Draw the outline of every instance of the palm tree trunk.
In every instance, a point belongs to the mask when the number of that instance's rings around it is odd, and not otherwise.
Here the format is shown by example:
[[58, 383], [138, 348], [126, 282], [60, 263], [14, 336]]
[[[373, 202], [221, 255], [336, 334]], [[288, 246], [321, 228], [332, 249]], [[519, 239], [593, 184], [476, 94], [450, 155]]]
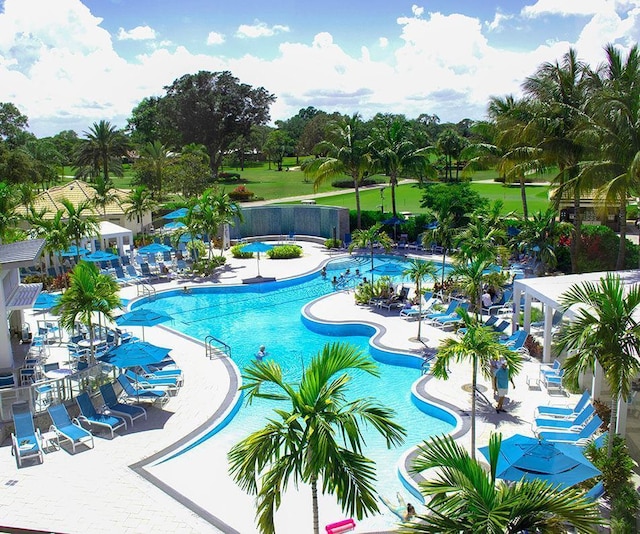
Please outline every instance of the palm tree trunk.
[[357, 229], [361, 229], [361, 211], [360, 196], [358, 180], [354, 178], [354, 190], [356, 203], [357, 219]]
[[390, 179], [391, 194], [392, 210], [392, 215], [393, 217], [397, 217], [396, 197], [396, 193], [397, 179], [395, 176], [391, 176]]
[[417, 291], [419, 299], [419, 303], [418, 326], [418, 331], [417, 338], [419, 342], [421, 339], [421, 334], [422, 312], [422, 296], [421, 285], [420, 280], [417, 280], [416, 283]]
[[620, 236], [620, 241], [618, 254], [616, 264], [616, 270], [620, 270], [624, 269], [626, 249], [626, 193], [620, 203], [619, 212]]
[[443, 251], [442, 269], [441, 276], [441, 298], [444, 298], [444, 288], [445, 270], [446, 260], [447, 248], [445, 247], [444, 246]]
[[574, 224], [573, 235], [570, 247], [570, 251], [572, 270], [573, 274], [579, 274], [579, 266], [578, 262], [581, 242], [581, 233], [582, 217], [580, 211], [581, 200], [579, 192], [575, 190], [574, 195]]
[[370, 245], [371, 268], [371, 282], [372, 288], [371, 288], [373, 291], [374, 275], [374, 253], [373, 242], [371, 242]]
[[475, 460], [476, 440], [476, 398], [477, 376], [477, 357], [475, 354], [473, 357], [472, 381], [471, 396], [472, 396], [471, 401], [471, 458]]
[[313, 519], [313, 530], [314, 534], [319, 534], [319, 517], [318, 502], [317, 481], [317, 477], [313, 476], [311, 480], [312, 499]]
[[526, 192], [526, 187], [524, 173], [520, 177], [520, 187], [521, 197], [523, 209], [523, 217], [525, 221], [528, 220], [528, 210]]
[[610, 417], [608, 437], [607, 456], [610, 458], [613, 452], [614, 435], [618, 433], [617, 424], [617, 420], [619, 399], [619, 395], [612, 395], [612, 401]]

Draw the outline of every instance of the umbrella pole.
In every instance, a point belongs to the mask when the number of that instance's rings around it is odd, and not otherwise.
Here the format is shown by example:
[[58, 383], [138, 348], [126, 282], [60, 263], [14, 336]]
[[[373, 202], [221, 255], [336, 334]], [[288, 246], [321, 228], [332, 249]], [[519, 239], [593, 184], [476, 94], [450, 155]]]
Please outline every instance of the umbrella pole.
[[257, 252], [257, 277], [260, 277], [260, 271], [259, 267], [260, 257], [260, 252]]

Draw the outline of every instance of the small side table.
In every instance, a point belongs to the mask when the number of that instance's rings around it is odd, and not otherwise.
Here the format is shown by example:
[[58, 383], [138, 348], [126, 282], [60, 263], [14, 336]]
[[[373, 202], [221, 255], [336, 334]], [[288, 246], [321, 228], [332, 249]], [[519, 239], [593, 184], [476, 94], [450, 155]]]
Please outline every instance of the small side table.
[[41, 433], [41, 437], [42, 445], [43, 452], [52, 452], [57, 450], [60, 448], [58, 434], [54, 431], [49, 431]]

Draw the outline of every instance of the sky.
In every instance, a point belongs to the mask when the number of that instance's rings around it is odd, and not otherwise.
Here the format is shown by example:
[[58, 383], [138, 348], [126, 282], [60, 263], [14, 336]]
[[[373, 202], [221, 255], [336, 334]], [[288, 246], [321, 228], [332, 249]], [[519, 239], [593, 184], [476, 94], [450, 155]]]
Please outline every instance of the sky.
[[0, 102], [13, 102], [29, 119], [29, 129], [39, 138], [70, 129], [81, 135], [95, 122], [105, 120], [124, 128], [133, 108], [145, 97], [164, 95], [164, 88], [186, 73], [228, 70], [243, 83], [263, 87], [278, 98], [271, 108], [271, 121], [285, 120], [309, 105], [328, 112], [360, 113], [366, 120], [379, 112], [402, 113], [412, 119], [423, 113], [437, 115], [443, 123], [484, 119], [490, 96], [519, 95], [522, 82], [543, 63], [558, 60], [573, 46], [581, 59], [595, 67], [604, 60], [603, 46], [611, 42], [627, 51], [640, 36], [640, 0], [424, 0], [418, 3], [391, 0], [75, 0], [0, 0]]

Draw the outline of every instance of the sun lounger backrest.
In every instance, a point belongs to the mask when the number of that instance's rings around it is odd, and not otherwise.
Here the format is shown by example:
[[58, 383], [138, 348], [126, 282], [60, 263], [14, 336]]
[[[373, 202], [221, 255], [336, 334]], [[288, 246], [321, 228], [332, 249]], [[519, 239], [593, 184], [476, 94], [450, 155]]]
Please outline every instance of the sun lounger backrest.
[[581, 397], [576, 404], [575, 408], [574, 409], [575, 412], [581, 412], [586, 405], [590, 402], [591, 398], [589, 391], [585, 390], [582, 395]]
[[588, 404], [575, 418], [573, 422], [574, 426], [580, 426], [584, 424], [595, 412], [595, 408], [592, 404]]
[[119, 403], [112, 383], [108, 383], [100, 386], [100, 391], [104, 401], [106, 405], [112, 407]]
[[97, 417], [97, 413], [89, 396], [87, 392], [84, 392], [76, 397], [76, 401], [79, 407], [81, 414], [90, 419]]
[[67, 411], [63, 404], [57, 404], [53, 405], [50, 405], [47, 409], [54, 425], [59, 428], [63, 428], [72, 424], [71, 420]]
[[13, 404], [12, 405], [12, 413], [15, 429], [15, 433], [18, 439], [25, 437], [33, 436], [35, 433], [35, 428], [33, 420], [33, 416], [30, 410], [28, 402], [18, 402]]

